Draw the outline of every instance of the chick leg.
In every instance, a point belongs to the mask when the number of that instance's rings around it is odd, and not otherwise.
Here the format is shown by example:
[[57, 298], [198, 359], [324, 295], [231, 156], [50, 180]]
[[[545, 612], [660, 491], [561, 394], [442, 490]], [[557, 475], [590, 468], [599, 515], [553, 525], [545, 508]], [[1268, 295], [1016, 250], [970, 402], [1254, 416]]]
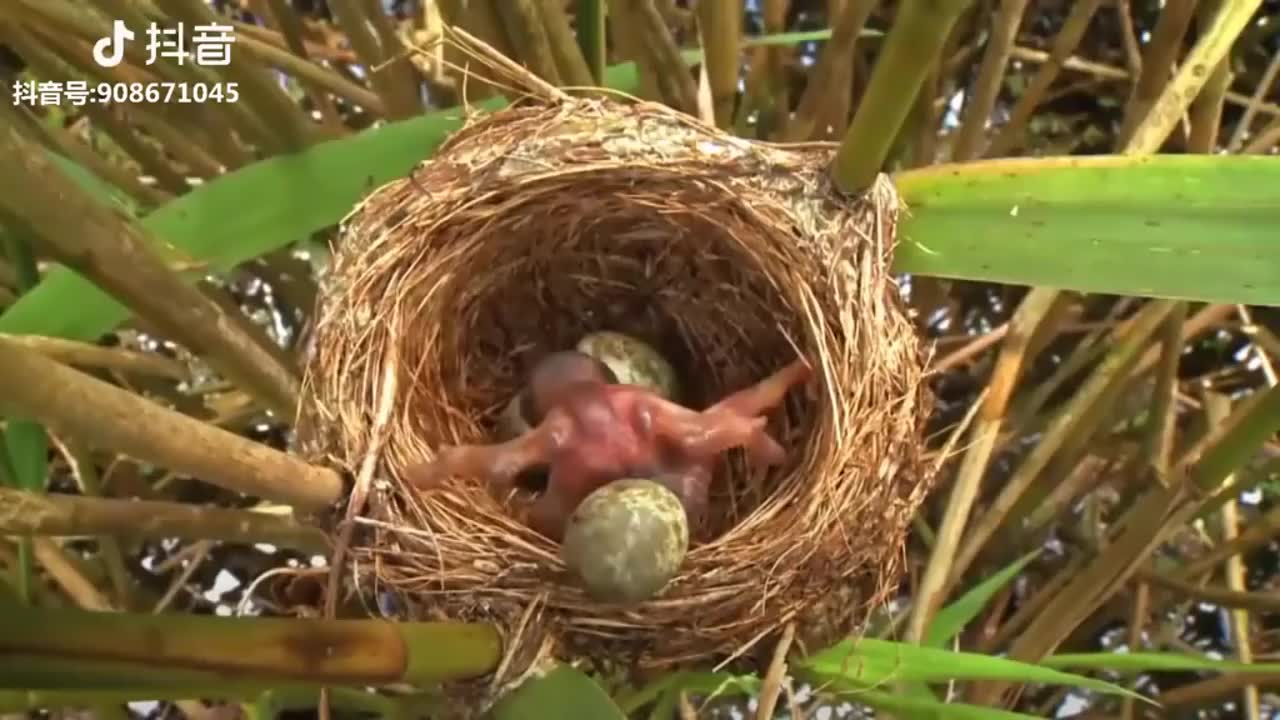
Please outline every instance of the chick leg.
[[426, 490], [439, 486], [447, 477], [460, 476], [485, 480], [495, 492], [503, 493], [509, 490], [520, 473], [532, 467], [548, 463], [557, 445], [557, 437], [563, 437], [558, 426], [564, 422], [556, 418], [549, 418], [543, 424], [516, 438], [506, 442], [488, 445], [464, 445], [443, 447], [434, 460], [412, 466], [405, 472], [405, 478], [417, 488]]
[[709, 408], [707, 412], [725, 411], [748, 416], [755, 416], [763, 414], [778, 406], [792, 387], [807, 380], [812, 375], [812, 371], [802, 359], [798, 359], [779, 371], [756, 384], [727, 396], [718, 403]]

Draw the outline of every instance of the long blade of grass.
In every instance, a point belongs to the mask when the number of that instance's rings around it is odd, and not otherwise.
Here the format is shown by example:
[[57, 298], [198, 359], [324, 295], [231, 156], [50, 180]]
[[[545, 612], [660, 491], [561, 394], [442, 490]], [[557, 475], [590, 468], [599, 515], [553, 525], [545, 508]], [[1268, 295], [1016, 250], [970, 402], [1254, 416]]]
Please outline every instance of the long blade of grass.
[[1153, 157], [1077, 157], [993, 160], [961, 165], [942, 165], [904, 172], [895, 178], [909, 211], [901, 227], [895, 266], [898, 271], [971, 280], [1062, 288], [1086, 292], [1161, 297], [1194, 301], [1270, 305], [1280, 304], [1280, 267], [1270, 261], [1280, 244], [1273, 228], [1280, 227], [1280, 160], [1256, 156], [1170, 155]]
[[1045, 667], [1064, 668], [1078, 668], [1133, 673], [1156, 671], [1203, 671], [1274, 675], [1280, 672], [1280, 663], [1247, 663], [1212, 659], [1207, 657], [1177, 653], [1126, 652], [1122, 653], [1087, 653], [1050, 655], [1039, 663]]
[[933, 619], [922, 643], [930, 647], [940, 648], [962, 631], [964, 627], [978, 615], [992, 597], [1014, 579], [1040, 554], [1041, 550], [1037, 549], [1025, 555], [971, 589], [954, 602], [939, 611]]
[[817, 675], [821, 681], [844, 679], [867, 685], [898, 681], [939, 682], [960, 679], [999, 679], [1017, 682], [1068, 685], [1105, 693], [1141, 697], [1126, 689], [1110, 683], [1049, 668], [981, 654], [958, 652], [867, 638], [845, 640], [798, 663], [796, 668]]

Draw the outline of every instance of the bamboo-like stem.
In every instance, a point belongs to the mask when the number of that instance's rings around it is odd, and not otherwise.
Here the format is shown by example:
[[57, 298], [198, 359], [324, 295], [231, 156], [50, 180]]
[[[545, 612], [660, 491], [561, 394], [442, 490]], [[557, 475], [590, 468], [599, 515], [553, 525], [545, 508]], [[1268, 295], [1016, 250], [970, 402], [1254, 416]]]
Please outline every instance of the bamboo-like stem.
[[1230, 139], [1227, 145], [1229, 151], [1238, 153], [1242, 149], [1245, 139], [1249, 134], [1253, 121], [1258, 110], [1270, 92], [1280, 71], [1280, 51], [1276, 51], [1273, 55], [1246, 107], [1243, 114], [1234, 128]]
[[687, 113], [695, 114], [697, 105], [697, 91], [695, 83], [663, 18], [652, 0], [619, 0], [614, 8], [615, 17], [626, 26], [619, 34], [630, 32], [635, 34], [633, 48], [643, 56], [637, 59], [641, 66], [650, 68], [660, 94], [664, 101], [672, 107]]
[[[755, 96], [759, 101], [756, 106], [761, 110], [762, 132], [757, 136], [762, 139], [784, 138], [789, 126], [791, 114], [790, 110], [792, 97], [790, 83], [787, 74], [788, 59], [791, 49], [781, 46], [763, 47], [761, 82], [757, 84]], [[785, 33], [789, 0], [763, 0], [762, 13], [766, 34]]]
[[7, 380], [0, 388], [0, 407], [13, 416], [38, 420], [53, 432], [93, 449], [113, 450], [237, 492], [290, 504], [305, 510], [324, 508], [340, 499], [344, 483], [335, 471], [308, 464], [294, 457], [155, 404], [135, 394], [55, 362], [7, 340], [0, 340], [0, 376]]
[[[305, 61], [310, 60], [310, 53], [304, 40], [302, 24], [292, 6], [284, 0], [266, 0], [267, 11], [263, 18], [278, 29], [288, 49], [295, 55]], [[326, 125], [334, 128], [341, 127], [342, 121], [331, 98], [318, 84], [299, 76], [299, 80], [311, 99]]]
[[248, 331], [245, 319], [226, 314], [218, 304], [170, 270], [151, 248], [160, 245], [142, 229], [94, 200], [13, 130], [0, 133], [0, 164], [8, 168], [0, 177], [0, 207], [29, 227], [52, 255], [112, 294], [188, 348], [206, 354], [212, 364], [234, 382], [251, 391], [281, 416], [291, 419], [296, 411], [300, 382], [295, 372], [279, 363], [273, 352]]
[[836, 185], [845, 193], [860, 192], [870, 186], [880, 171], [932, 64], [936, 62], [954, 24], [972, 0], [906, 0], [899, 7], [898, 14], [885, 40], [866, 91], [833, 161], [831, 172]]
[[716, 124], [723, 129], [733, 125], [735, 100], [737, 96], [741, 55], [741, 40], [743, 17], [743, 4], [736, 2], [723, 3], [710, 2], [698, 4], [699, 19], [705, 51], [704, 60], [712, 96], [712, 105]]
[[[132, 609], [135, 602], [122, 548], [117, 538], [109, 536], [99, 536], [97, 540], [104, 567], [116, 593], [117, 605], [123, 609]], [[73, 443], [69, 443], [58, 438], [53, 438], [53, 442], [62, 452], [82, 492], [89, 497], [99, 497], [103, 495], [99, 474], [89, 453]]]
[[1024, 300], [1015, 312], [993, 372], [993, 380], [979, 410], [966, 452], [949, 498], [943, 519], [911, 612], [907, 632], [907, 642], [921, 642], [926, 635], [930, 621], [945, 598], [948, 577], [954, 574], [955, 555], [975, 501], [1014, 388], [1027, 360], [1027, 350], [1035, 331], [1043, 322], [1057, 298], [1056, 292], [1035, 289]]
[[562, 0], [534, 0], [539, 17], [546, 34], [563, 86], [577, 88], [590, 88], [595, 83], [586, 59], [578, 45]]
[[1227, 56], [1235, 40], [1257, 11], [1262, 0], [1229, 0], [1216, 15], [1179, 68], [1175, 77], [1165, 84], [1160, 96], [1140, 120], [1123, 154], [1145, 154], [1156, 152], [1183, 116], [1190, 103], [1200, 92], [1209, 78], [1209, 71]]
[[602, 0], [578, 0], [576, 12], [576, 36], [580, 50], [586, 61], [594, 83], [598, 85], [604, 83], [604, 72], [607, 62], [606, 3]]
[[[1214, 152], [1217, 146], [1220, 130], [1222, 110], [1233, 79], [1229, 58], [1224, 58], [1216, 64], [1207, 83], [1191, 105], [1189, 110], [1191, 125], [1187, 148], [1191, 152], [1209, 154]], [[1222, 8], [1222, 0], [1202, 0], [1197, 9], [1197, 27], [1203, 31], [1211, 24], [1215, 15]]]
[[1177, 408], [1176, 402], [1177, 374], [1183, 347], [1182, 334], [1187, 317], [1187, 303], [1180, 301], [1166, 319], [1160, 335], [1160, 362], [1156, 372], [1156, 382], [1153, 391], [1148, 426], [1144, 431], [1139, 458], [1146, 463], [1159, 482], [1167, 482], [1174, 444]]
[[[198, 687], [122, 687], [93, 690], [0, 690], [0, 713], [16, 713], [124, 704], [135, 701], [180, 701], [195, 697], [211, 700], [251, 702], [265, 701], [277, 709], [309, 709], [315, 705], [317, 690], [303, 686], [291, 687], [258, 681], [257, 684], [232, 681]], [[356, 714], [362, 713], [389, 720], [424, 716], [411, 714], [410, 709], [423, 710], [428, 703], [420, 697], [379, 694], [351, 688], [335, 688], [332, 692], [335, 706]]]
[[[1280, 385], [1242, 401], [1226, 420], [1200, 440], [1179, 459], [1172, 474], [1174, 481], [1169, 487], [1154, 485], [1139, 496], [1124, 515], [1114, 525], [1119, 531], [1103, 553], [1072, 574], [1071, 578], [1011, 645], [1007, 655], [1012, 659], [1031, 663], [1049, 653], [1083, 620], [1110, 597], [1137, 571], [1143, 559], [1162, 543], [1170, 528], [1178, 527], [1194, 516], [1199, 505], [1196, 496], [1209, 497], [1233, 471], [1245, 462], [1280, 429]], [[970, 700], [976, 704], [988, 704], [1001, 695], [1008, 686], [1005, 681], [981, 682], [973, 688]]]
[[1152, 584], [1172, 590], [1191, 598], [1223, 607], [1266, 613], [1280, 612], [1280, 595], [1266, 592], [1246, 592], [1229, 588], [1206, 586], [1176, 578], [1168, 575], [1153, 572], [1139, 571], [1137, 577]]
[[382, 59], [378, 71], [386, 74], [394, 85], [398, 97], [397, 118], [406, 118], [416, 116], [423, 111], [421, 92], [422, 79], [409, 58], [409, 52], [397, 34], [394, 26], [384, 7], [382, 0], [363, 0], [363, 11], [373, 29], [378, 42]]
[[[505, 57], [516, 58], [516, 52], [508, 39], [492, 0], [466, 0], [465, 5], [459, 0], [442, 0], [439, 6], [444, 27], [459, 27], [501, 52]], [[452, 43], [445, 43], [441, 50], [442, 64], [446, 66], [448, 74], [458, 88], [458, 95], [463, 102], [475, 102], [493, 96], [499, 90], [478, 76], [469, 76], [464, 69], [471, 63], [466, 53]]]
[[1134, 317], [1126, 331], [1100, 366], [1062, 408], [1045, 432], [1042, 440], [1027, 457], [1005, 484], [984, 515], [974, 523], [957, 553], [949, 584], [953, 586], [983, 550], [989, 540], [1006, 521], [1011, 510], [1048, 464], [1054, 455], [1082, 423], [1080, 419], [1111, 395], [1110, 388], [1129, 375], [1151, 336], [1178, 304], [1173, 301], [1158, 301], [1148, 305]]
[[398, 84], [395, 77], [380, 67], [384, 59], [377, 36], [365, 16], [363, 3], [358, 0], [333, 0], [328, 5], [360, 60], [372, 86], [382, 99], [390, 117], [397, 119], [410, 117], [419, 110], [406, 99], [403, 89]]
[[317, 528], [300, 523], [290, 516], [161, 501], [100, 498], [62, 494], [39, 494], [18, 490], [0, 489], [0, 535], [13, 534], [52, 536], [104, 535], [121, 538], [161, 539], [170, 537], [193, 540], [207, 539], [246, 544], [267, 543], [313, 553], [326, 553], [329, 548], [327, 536]]
[[848, 86], [852, 80], [853, 58], [858, 37], [879, 0], [851, 0], [835, 20], [831, 37], [825, 45], [816, 66], [810, 74], [808, 82], [795, 113], [787, 128], [785, 139], [798, 142], [808, 140], [813, 137], [816, 124], [823, 115], [824, 106], [840, 86]]
[[226, 618], [206, 615], [101, 613], [70, 610], [10, 608], [0, 615], [0, 687], [30, 690], [96, 690], [218, 686], [233, 678], [247, 685], [264, 683], [362, 686], [404, 682], [421, 685], [476, 677], [492, 670], [500, 658], [501, 645], [496, 629], [489, 625], [454, 623], [390, 623], [379, 620], [313, 620], [278, 618]]
[[[245, 62], [233, 49], [229, 65], [219, 69], [221, 74], [230, 80], [238, 83], [244, 101], [255, 109], [285, 151], [299, 151], [318, 137], [311, 122], [273, 80], [268, 71]], [[174, 19], [191, 24], [210, 24], [218, 22], [219, 18], [203, 0], [155, 0], [156, 4]]]
[[981, 62], [978, 77], [966, 98], [959, 129], [954, 142], [952, 154], [953, 161], [962, 162], [977, 158], [981, 153], [984, 139], [987, 132], [987, 124], [999, 93], [1013, 46], [1027, 6], [1027, 0], [1002, 0], [999, 10], [992, 22], [992, 31]]
[[1130, 139], [1138, 124], [1146, 115], [1167, 86], [1182, 45], [1182, 41], [1193, 18], [1197, 0], [1169, 0], [1163, 6], [1142, 59], [1140, 75], [1136, 80], [1133, 92], [1126, 106], [1120, 129], [1116, 135], [1116, 147], [1123, 147]]
[[[1247, 601], [1256, 595], [1247, 591], [1247, 571], [1243, 560], [1238, 554], [1227, 559], [1224, 576], [1228, 591], [1219, 594], [1220, 599], [1229, 600], [1222, 606], [1231, 608], [1229, 615], [1229, 630], [1231, 634], [1237, 661], [1246, 664], [1254, 661], [1254, 651], [1249, 610], [1254, 610], [1265, 613], [1280, 610], [1280, 595], [1258, 593], [1259, 599], [1271, 600], [1269, 607], [1262, 605], [1253, 605]], [[1203, 406], [1208, 424], [1213, 426], [1221, 422], [1230, 412], [1231, 402], [1226, 396], [1211, 391], [1205, 393]], [[1239, 516], [1236, 498], [1229, 498], [1220, 509], [1221, 539], [1228, 543], [1239, 534]], [[1242, 697], [1246, 718], [1253, 720], [1260, 718], [1260, 703], [1257, 685], [1245, 688]], [[1232, 475], [1225, 479], [1223, 486], [1234, 485], [1237, 479]], [[1240, 599], [1246, 600], [1240, 604], [1230, 601]]]
[[564, 84], [547, 34], [534, 0], [497, 0], [495, 7], [506, 35], [515, 47], [518, 59], [534, 73], [549, 83], [559, 86]]
[[633, 62], [636, 67], [638, 86], [634, 93], [637, 97], [649, 101], [660, 102], [664, 100], [663, 94], [659, 81], [659, 73], [649, 52], [643, 37], [634, 30], [635, 22], [631, 15], [629, 6], [618, 6], [611, 5], [610, 14], [609, 33], [621, 56], [624, 60]]
[[98, 368], [151, 375], [181, 381], [189, 379], [190, 374], [181, 364], [163, 355], [102, 346], [54, 337], [27, 335], [15, 335], [0, 333], [0, 338], [38, 352], [61, 363], [74, 366]]
[[1093, 17], [1103, 0], [1079, 0], [1072, 5], [1069, 15], [1055, 39], [1047, 60], [1042, 65], [1015, 104], [1006, 123], [989, 145], [986, 155], [992, 157], [1002, 157], [1019, 142], [1036, 107], [1043, 98], [1082, 39]]

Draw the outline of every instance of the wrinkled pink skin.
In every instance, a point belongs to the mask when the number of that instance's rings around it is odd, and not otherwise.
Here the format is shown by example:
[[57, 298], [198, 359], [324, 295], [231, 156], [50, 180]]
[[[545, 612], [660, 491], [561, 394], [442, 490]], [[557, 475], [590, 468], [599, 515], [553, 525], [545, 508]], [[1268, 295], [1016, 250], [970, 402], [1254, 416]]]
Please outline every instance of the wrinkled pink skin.
[[521, 473], [535, 466], [549, 466], [548, 489], [531, 504], [527, 523], [535, 530], [558, 543], [571, 513], [591, 492], [614, 480], [632, 477], [652, 478], [677, 494], [688, 513], [691, 531], [699, 527], [705, 515], [713, 468], [718, 455], [734, 447], [744, 447], [751, 462], [768, 466], [780, 464], [786, 457], [783, 448], [767, 433], [765, 413], [780, 405], [791, 386], [807, 381], [812, 372], [801, 359], [752, 387], [734, 393], [701, 413], [681, 406], [637, 386], [614, 384], [600, 364], [579, 352], [552, 354], [535, 369], [529, 389], [533, 415], [541, 420], [531, 431], [505, 443], [443, 447], [434, 460], [411, 467], [406, 476], [417, 488], [429, 489], [451, 475], [485, 479], [496, 493], [505, 496]]

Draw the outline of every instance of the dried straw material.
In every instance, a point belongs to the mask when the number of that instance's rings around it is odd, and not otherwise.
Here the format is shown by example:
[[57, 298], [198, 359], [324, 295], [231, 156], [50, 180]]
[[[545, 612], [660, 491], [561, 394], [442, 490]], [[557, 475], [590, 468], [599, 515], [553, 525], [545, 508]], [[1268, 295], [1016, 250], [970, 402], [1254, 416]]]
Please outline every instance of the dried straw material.
[[[347, 221], [326, 287], [307, 376], [308, 403], [303, 422], [313, 456], [354, 474], [369, 446], [385, 366], [395, 364], [398, 378], [394, 415], [382, 444], [379, 470], [352, 554], [358, 586], [393, 591], [411, 617], [493, 621], [506, 631], [508, 658], [494, 684], [519, 675], [547, 648], [562, 658], [617, 659], [641, 668], [754, 657], [761, 641], [794, 619], [800, 643], [825, 644], [858, 630], [868, 611], [895, 589], [907, 524], [932, 482], [921, 461], [923, 421], [931, 406], [922, 378], [925, 359], [888, 270], [899, 208], [893, 188], [884, 177], [862, 198], [840, 197], [826, 176], [832, 145], [775, 146], [736, 139], [660, 105], [574, 98], [527, 81], [535, 97], [504, 111], [472, 120], [411, 175], [375, 190]], [[444, 444], [491, 441], [495, 419], [534, 360], [601, 328], [629, 333], [655, 345], [675, 364], [696, 408], [762, 379], [802, 353], [819, 372], [809, 396], [797, 392], [770, 428], [792, 453], [788, 465], [765, 472], [749, 468], [736, 453], [721, 471], [713, 492], [713, 533], [692, 547], [681, 573], [659, 598], [623, 609], [592, 602], [568, 581], [555, 546], [516, 522], [475, 483], [421, 495], [400, 482], [399, 471]]]

